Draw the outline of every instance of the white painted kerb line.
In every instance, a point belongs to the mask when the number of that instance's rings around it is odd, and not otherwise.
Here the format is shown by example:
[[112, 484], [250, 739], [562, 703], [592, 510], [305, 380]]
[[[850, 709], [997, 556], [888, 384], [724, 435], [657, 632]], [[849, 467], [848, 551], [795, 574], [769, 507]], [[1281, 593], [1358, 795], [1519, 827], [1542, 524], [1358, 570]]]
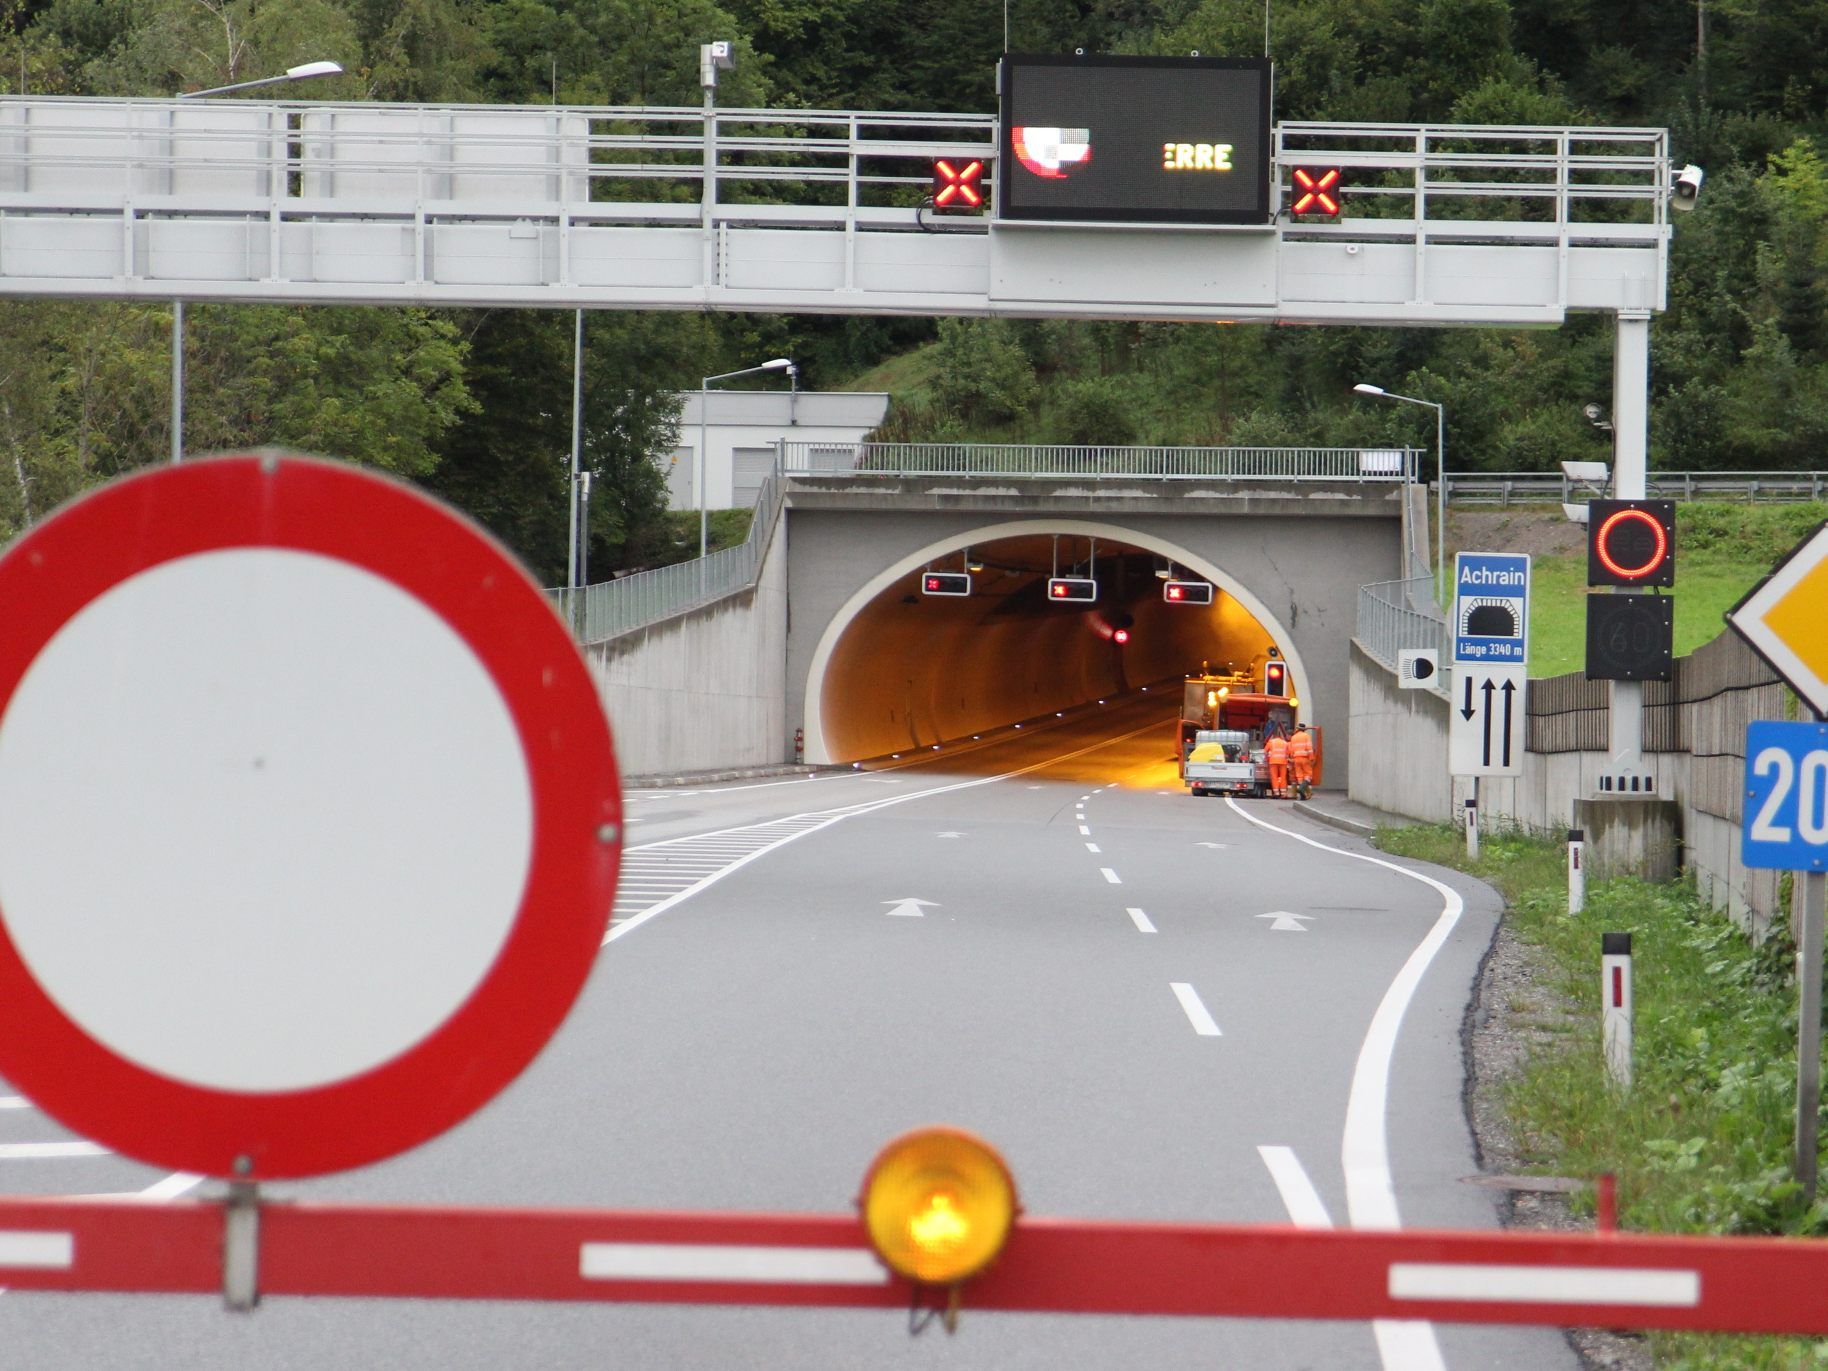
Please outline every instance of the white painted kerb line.
[[1187, 983], [1171, 983], [1171, 987], [1197, 1034], [1204, 1036], [1222, 1036], [1222, 1032], [1191, 985]]
[[67, 1232], [0, 1230], [0, 1268], [43, 1270], [70, 1269], [74, 1261], [74, 1235]]
[[581, 1245], [580, 1274], [584, 1279], [881, 1286], [889, 1283], [889, 1273], [869, 1249], [598, 1242]]
[[1554, 1267], [1464, 1263], [1452, 1264], [1392, 1263], [1388, 1275], [1388, 1295], [1394, 1299], [1543, 1304], [1564, 1303], [1592, 1306], [1696, 1307], [1700, 1302], [1700, 1272], [1693, 1270], [1560, 1266]]

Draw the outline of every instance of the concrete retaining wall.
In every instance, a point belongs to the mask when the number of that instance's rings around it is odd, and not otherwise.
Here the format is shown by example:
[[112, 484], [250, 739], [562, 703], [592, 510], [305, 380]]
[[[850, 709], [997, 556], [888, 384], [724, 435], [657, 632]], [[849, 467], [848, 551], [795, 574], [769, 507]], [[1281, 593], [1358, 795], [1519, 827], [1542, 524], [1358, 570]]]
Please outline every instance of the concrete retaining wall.
[[761, 766], [792, 760], [792, 739], [786, 732], [785, 674], [787, 529], [778, 525], [755, 587], [585, 651], [611, 722], [621, 771], [628, 776]]

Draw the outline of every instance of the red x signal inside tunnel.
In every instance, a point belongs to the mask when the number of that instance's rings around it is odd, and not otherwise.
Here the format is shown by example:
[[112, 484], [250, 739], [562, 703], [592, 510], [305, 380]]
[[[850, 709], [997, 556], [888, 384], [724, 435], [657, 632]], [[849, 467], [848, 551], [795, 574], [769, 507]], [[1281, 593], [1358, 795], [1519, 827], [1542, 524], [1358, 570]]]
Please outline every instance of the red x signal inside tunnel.
[[[826, 632], [830, 655], [815, 661], [808, 687], [808, 737], [819, 737], [830, 761], [850, 761], [970, 739], [972, 734], [1122, 695], [1148, 684], [1210, 668], [1261, 674], [1274, 648], [1284, 662], [1291, 657], [1287, 636], [1210, 571], [1216, 583], [1209, 603], [1166, 600], [1161, 579], [1167, 560], [1159, 550], [1099, 538], [1095, 558], [1085, 537], [1035, 534], [968, 540], [923, 554], [920, 565], [884, 577]], [[969, 560], [969, 595], [939, 596], [923, 589], [927, 578], [942, 572], [960, 575]], [[1172, 716], [1180, 703], [1177, 689], [1160, 692], [1165, 716]], [[1089, 590], [1086, 599], [1052, 594], [1060, 584]], [[1302, 673], [1296, 662], [1290, 671], [1299, 689]]]

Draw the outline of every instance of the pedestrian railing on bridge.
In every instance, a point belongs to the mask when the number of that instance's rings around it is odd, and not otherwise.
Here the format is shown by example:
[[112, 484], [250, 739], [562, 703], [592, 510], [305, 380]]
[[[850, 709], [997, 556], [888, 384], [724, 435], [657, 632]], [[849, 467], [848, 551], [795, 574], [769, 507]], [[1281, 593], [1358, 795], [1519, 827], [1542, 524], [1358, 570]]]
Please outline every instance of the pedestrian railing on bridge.
[[780, 468], [788, 476], [847, 477], [964, 477], [987, 476], [1046, 479], [1106, 479], [1402, 482], [1416, 479], [1420, 450], [1400, 448], [1227, 447], [864, 442], [849, 444], [783, 443]]
[[[1651, 498], [1753, 502], [1798, 502], [1828, 500], [1828, 472], [1791, 471], [1723, 472], [1650, 472], [1645, 486]], [[1580, 503], [1594, 497], [1592, 486], [1569, 481], [1559, 473], [1541, 472], [1482, 473], [1449, 471], [1445, 495], [1449, 502], [1465, 505], [1490, 505]]]

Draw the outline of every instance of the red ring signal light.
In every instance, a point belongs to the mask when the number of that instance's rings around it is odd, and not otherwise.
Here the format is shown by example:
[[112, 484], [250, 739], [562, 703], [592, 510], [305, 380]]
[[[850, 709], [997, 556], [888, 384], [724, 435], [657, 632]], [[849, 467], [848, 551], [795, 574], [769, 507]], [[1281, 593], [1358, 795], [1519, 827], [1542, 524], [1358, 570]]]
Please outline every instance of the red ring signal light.
[[1588, 582], [1589, 586], [1666, 587], [1674, 585], [1674, 502], [1670, 500], [1594, 500], [1589, 507], [1589, 551]]
[[1126, 628], [1118, 628], [1113, 631], [1112, 640], [1114, 643], [1120, 646], [1126, 645], [1130, 640], [1130, 631]]
[[935, 210], [954, 212], [972, 212], [982, 209], [984, 202], [982, 179], [985, 166], [981, 158], [963, 162], [951, 159], [936, 158], [933, 162], [932, 203]]
[[1341, 177], [1340, 167], [1310, 168], [1296, 167], [1291, 170], [1293, 199], [1290, 209], [1291, 214], [1338, 218], [1342, 211], [1342, 203], [1338, 194]]

